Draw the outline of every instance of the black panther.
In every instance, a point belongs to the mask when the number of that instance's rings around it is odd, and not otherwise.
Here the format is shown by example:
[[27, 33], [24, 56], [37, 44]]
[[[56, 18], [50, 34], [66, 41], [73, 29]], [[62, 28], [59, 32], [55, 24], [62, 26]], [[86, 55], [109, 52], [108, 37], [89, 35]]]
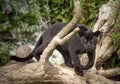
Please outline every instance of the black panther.
[[[93, 32], [88, 28], [84, 25], [80, 25], [78, 24], [74, 26], [74, 28], [79, 27], [80, 29], [80, 30], [76, 35], [63, 45], [62, 46], [58, 45], [56, 49], [63, 55], [65, 62], [66, 65], [70, 67], [74, 67], [74, 69], [75, 73], [81, 76], [83, 76], [83, 70], [86, 70], [92, 67], [94, 63], [95, 56], [95, 52], [96, 46], [98, 39], [97, 39], [100, 33], [100, 31]], [[33, 57], [35, 57], [38, 61], [40, 58], [40, 56], [46, 47], [50, 42], [55, 35], [65, 26], [68, 24], [66, 23], [57, 23], [59, 24], [55, 24], [49, 27], [43, 34], [38, 41], [35, 47], [31, 53], [26, 57], [24, 58], [20, 58], [16, 56], [14, 56], [14, 55], [10, 57], [11, 60], [20, 61], [18, 62], [23, 62], [28, 60], [32, 58]], [[81, 65], [80, 62], [78, 55], [78, 53], [80, 54], [87, 53], [89, 60], [88, 64], [84, 66]]]

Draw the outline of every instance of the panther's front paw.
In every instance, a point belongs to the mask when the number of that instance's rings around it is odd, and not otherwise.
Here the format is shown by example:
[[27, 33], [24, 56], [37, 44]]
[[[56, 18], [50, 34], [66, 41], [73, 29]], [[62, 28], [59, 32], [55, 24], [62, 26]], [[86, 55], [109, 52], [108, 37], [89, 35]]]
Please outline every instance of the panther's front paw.
[[84, 75], [82, 67], [79, 66], [75, 66], [75, 69], [74, 70], [77, 75], [83, 76]]

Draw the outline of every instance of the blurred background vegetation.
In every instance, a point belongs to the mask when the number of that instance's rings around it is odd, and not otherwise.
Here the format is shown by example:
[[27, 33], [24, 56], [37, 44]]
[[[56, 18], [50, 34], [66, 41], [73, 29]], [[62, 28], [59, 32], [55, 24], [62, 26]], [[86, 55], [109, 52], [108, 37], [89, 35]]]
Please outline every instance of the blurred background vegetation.
[[[73, 1], [71, 0], [0, 0], [0, 66], [4, 65], [4, 64], [8, 63], [9, 60], [8, 59], [10, 55], [10, 51], [13, 51], [18, 46], [22, 44], [26, 44], [29, 43], [35, 45], [35, 40], [34, 38], [36, 37], [35, 33], [41, 31], [43, 31], [43, 29], [46, 29], [49, 25], [60, 22], [68, 22], [72, 19], [73, 15], [73, 6], [74, 8]], [[99, 1], [91, 0], [80, 0], [81, 4], [82, 12], [82, 17], [79, 23], [85, 24], [91, 28], [95, 22], [96, 16], [99, 11], [100, 6], [108, 2], [110, 0], [97, 0]], [[114, 33], [113, 31], [112, 38], [112, 43], [113, 43], [115, 47], [115, 51], [112, 57], [107, 63], [107, 65], [103, 66], [108, 68], [113, 67], [120, 66], [120, 42], [120, 23], [120, 15], [117, 20], [117, 24], [115, 26]]]

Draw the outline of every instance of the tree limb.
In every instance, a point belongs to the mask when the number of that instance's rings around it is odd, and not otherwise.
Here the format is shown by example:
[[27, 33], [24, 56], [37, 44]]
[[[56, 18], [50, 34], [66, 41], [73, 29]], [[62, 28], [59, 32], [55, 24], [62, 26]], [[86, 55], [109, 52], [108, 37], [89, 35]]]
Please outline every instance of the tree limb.
[[120, 4], [120, 0], [116, 0], [114, 4], [111, 2], [110, 2], [106, 5], [104, 5], [100, 8], [99, 13], [98, 19], [94, 26], [93, 27], [93, 31], [101, 30], [100, 31], [102, 32], [100, 36], [98, 46], [97, 44], [96, 54], [95, 63], [93, 69], [96, 65], [98, 70], [99, 68], [100, 70], [101, 65], [102, 67], [102, 62], [106, 61], [106, 60], [112, 56], [109, 54], [112, 54], [114, 50], [114, 48], [112, 44], [111, 43], [111, 36], [110, 36], [112, 32], [112, 30], [114, 27], [116, 20], [117, 16], [119, 13]]
[[77, 34], [78, 31], [80, 31], [80, 28], [75, 28], [75, 29], [63, 38], [61, 39], [57, 38], [59, 39], [57, 41], [59, 45], [62, 45], [68, 41], [70, 40], [68, 39], [70, 39]]
[[41, 56], [41, 58], [39, 62], [40, 62], [40, 65], [44, 65], [46, 68], [43, 69], [47, 69], [51, 68], [49, 67], [50, 68], [46, 67], [45, 63], [46, 65], [46, 63], [51, 64], [49, 63], [48, 62], [49, 57], [52, 53], [54, 49], [55, 49], [57, 45], [59, 45], [57, 41], [58, 38], [61, 39], [67, 34], [68, 34], [69, 31], [73, 29], [73, 28], [77, 23], [79, 21], [80, 15], [80, 5], [79, 0], [74, 0], [75, 12], [73, 19], [58, 33], [55, 37], [54, 36], [52, 40], [44, 50]]
[[74, 2], [74, 15], [71, 21], [56, 35], [58, 35], [60, 39], [64, 37], [67, 33], [68, 34], [69, 31], [72, 30], [75, 25], [75, 23], [76, 25], [79, 20], [81, 15], [81, 10], [80, 6], [81, 8], [79, 0], [73, 0]]
[[115, 76], [119, 73], [120, 73], [120, 67], [115, 67], [117, 68], [113, 68], [106, 70], [100, 69], [100, 71], [99, 69], [97, 73], [103, 75], [105, 77], [109, 78]]

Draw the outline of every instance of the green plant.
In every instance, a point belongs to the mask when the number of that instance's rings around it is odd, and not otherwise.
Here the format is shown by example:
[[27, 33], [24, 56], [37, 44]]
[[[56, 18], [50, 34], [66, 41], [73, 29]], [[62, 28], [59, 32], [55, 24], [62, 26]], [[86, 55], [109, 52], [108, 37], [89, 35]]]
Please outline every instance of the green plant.
[[113, 55], [111, 61], [110, 59], [111, 63], [112, 64], [108, 64], [111, 65], [113, 67], [118, 66], [116, 67], [120, 66], [120, 61], [119, 63], [120, 59], [120, 42], [119, 44], [120, 40], [120, 32], [119, 34], [120, 30], [120, 23], [119, 25], [120, 21], [120, 14], [117, 19], [114, 31], [112, 34], [112, 42], [115, 47], [115, 51]]
[[50, 13], [51, 23], [65, 22], [69, 22], [72, 18], [73, 14], [72, 15], [73, 11], [72, 13], [73, 5], [73, 1], [71, 0], [51, 0], [48, 2], [50, 9]]
[[[9, 50], [11, 50], [12, 49], [10, 44], [4, 45], [6, 44], [0, 43], [0, 47], [2, 46], [2, 48], [0, 48], [0, 61], [0, 66], [7, 64], [9, 60], [8, 61], [9, 58], [9, 54], [10, 56]], [[3, 46], [4, 46], [4, 47], [3, 48]]]
[[[73, 9], [74, 5], [72, 0], [49, 0], [48, 2], [50, 11], [50, 15], [51, 21], [52, 23], [61, 22], [68, 22], [72, 19], [73, 15]], [[110, 0], [101, 0], [98, 2], [99, 1], [89, 0], [80, 0], [81, 6], [82, 12], [81, 10], [82, 14], [82, 18], [80, 19], [80, 23], [83, 24], [85, 24], [89, 26], [90, 27], [92, 26], [96, 17], [96, 15], [101, 5], [107, 2], [108, 1]]]
[[17, 42], [21, 42], [22, 44], [30, 42], [31, 43], [33, 43], [35, 39], [34, 40], [35, 36], [32, 34], [34, 33], [39, 30], [40, 30], [40, 27], [35, 27], [40, 25], [39, 20], [40, 19], [39, 15], [39, 11], [40, 7], [36, 4], [36, 0], [29, 0], [31, 1], [27, 0], [1, 0], [0, 3], [0, 65], [6, 64], [9, 61], [7, 60], [9, 57], [9, 53], [11, 50], [11, 48], [15, 47], [17, 44]]
[[90, 27], [92, 27], [94, 23], [96, 16], [97, 12], [98, 14], [99, 9], [101, 6], [102, 5], [109, 1], [110, 0], [101, 0], [97, 1], [93, 0], [80, 0], [81, 4], [81, 6], [82, 12], [81, 10], [82, 14], [82, 17], [80, 21], [80, 23], [82, 23], [88, 25]]

